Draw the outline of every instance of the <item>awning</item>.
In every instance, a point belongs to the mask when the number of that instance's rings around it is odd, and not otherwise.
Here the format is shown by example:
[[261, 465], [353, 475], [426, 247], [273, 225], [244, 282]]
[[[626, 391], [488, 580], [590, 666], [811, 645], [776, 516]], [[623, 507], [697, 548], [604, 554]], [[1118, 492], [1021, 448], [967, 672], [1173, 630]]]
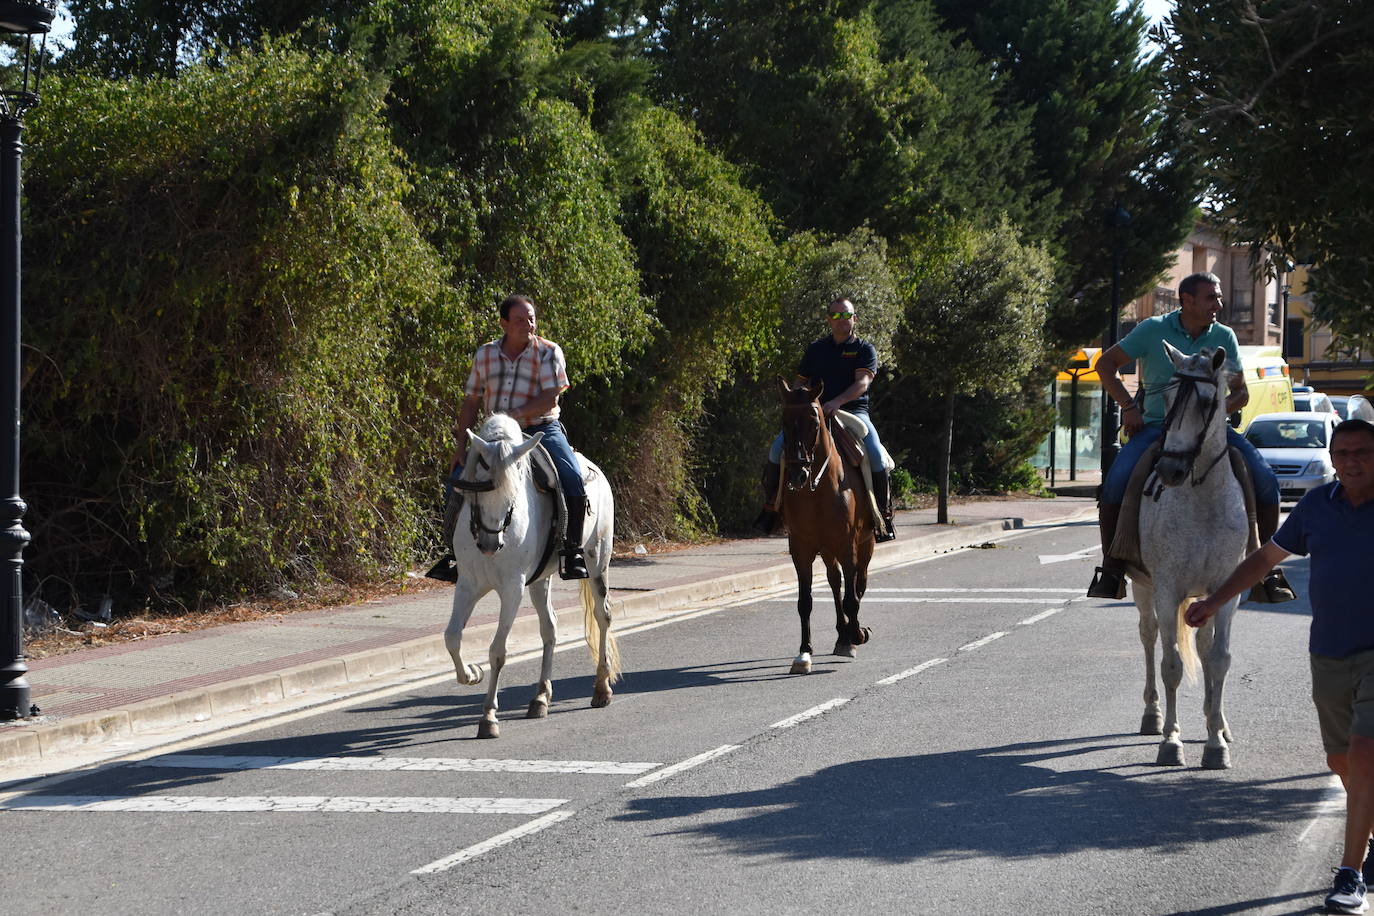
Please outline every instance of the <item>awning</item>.
[[1095, 370], [1096, 362], [1101, 352], [1101, 348], [1080, 348], [1070, 359], [1066, 368], [1060, 371], [1056, 377], [1058, 381], [1070, 382], [1076, 377], [1079, 381], [1094, 382], [1099, 382], [1099, 378]]

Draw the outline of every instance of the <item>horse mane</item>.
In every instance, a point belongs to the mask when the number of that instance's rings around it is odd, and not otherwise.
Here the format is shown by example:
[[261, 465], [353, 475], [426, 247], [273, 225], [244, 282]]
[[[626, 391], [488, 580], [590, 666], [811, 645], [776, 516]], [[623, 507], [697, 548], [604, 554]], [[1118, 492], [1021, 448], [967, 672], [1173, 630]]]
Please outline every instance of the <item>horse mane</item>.
[[478, 436], [496, 449], [499, 464], [504, 473], [497, 474], [493, 468], [492, 479], [495, 485], [493, 492], [504, 494], [513, 502], [520, 493], [528, 473], [526, 461], [510, 462], [511, 451], [524, 441], [524, 435], [517, 421], [505, 413], [494, 413], [486, 418], [477, 431]]

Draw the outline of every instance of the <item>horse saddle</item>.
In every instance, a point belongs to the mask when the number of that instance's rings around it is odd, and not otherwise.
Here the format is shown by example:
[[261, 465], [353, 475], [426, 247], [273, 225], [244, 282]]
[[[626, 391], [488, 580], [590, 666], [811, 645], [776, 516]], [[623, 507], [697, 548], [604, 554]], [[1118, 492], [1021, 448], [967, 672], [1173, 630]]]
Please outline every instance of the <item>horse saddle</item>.
[[[552, 457], [541, 443], [530, 452], [532, 479], [538, 491], [551, 495], [556, 508], [542, 555], [536, 569], [542, 570], [549, 561], [557, 547], [564, 542], [568, 523], [568, 508]], [[580, 459], [577, 464], [580, 468], [584, 484], [596, 479], [598, 472], [594, 465]], [[584, 499], [583, 513], [590, 514], [590, 503]]]
[[[1149, 573], [1141, 560], [1139, 534], [1140, 507], [1150, 491], [1149, 483], [1164, 442], [1160, 440], [1152, 444], [1141, 457], [1130, 477], [1122, 504], [1115, 537], [1111, 546], [1111, 555], [1124, 563], [1133, 577], [1148, 580]], [[1238, 449], [1228, 446], [1228, 456], [1232, 471], [1240, 483], [1244, 498], [1249, 532], [1247, 554], [1259, 547], [1254, 484], [1244, 457]]]
[[[869, 430], [861, 418], [842, 410], [837, 410], [830, 419], [829, 430], [844, 463], [859, 470], [865, 485], [869, 504], [877, 528], [880, 532], [886, 530], [886, 523], [881, 514], [874, 495], [871, 463], [863, 441]], [[895, 465], [885, 448], [880, 445], [883, 463], [881, 470], [891, 470]]]

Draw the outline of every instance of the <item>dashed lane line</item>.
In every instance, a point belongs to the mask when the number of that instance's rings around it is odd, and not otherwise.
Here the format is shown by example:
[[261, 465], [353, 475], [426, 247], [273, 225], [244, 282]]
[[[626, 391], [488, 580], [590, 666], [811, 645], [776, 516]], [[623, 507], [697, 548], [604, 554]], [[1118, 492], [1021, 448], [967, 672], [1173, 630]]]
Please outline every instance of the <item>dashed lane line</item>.
[[628, 788], [638, 788], [643, 787], [704, 763], [737, 749], [742, 745], [724, 745], [648, 774], [625, 784]]
[[1051, 608], [1017, 622], [1017, 626], [1027, 626], [1038, 622], [1060, 612], [1064, 608]]
[[1007, 635], [1007, 631], [993, 633], [959, 647], [957, 651], [964, 652], [971, 652]]
[[140, 767], [204, 769], [215, 770], [307, 770], [312, 771], [518, 773], [612, 775], [633, 775], [646, 772], [661, 765], [656, 762], [570, 761], [469, 758], [428, 758], [393, 756], [293, 757], [171, 754], [134, 761], [128, 765]]
[[947, 658], [934, 658], [898, 673], [879, 680], [874, 683], [879, 686], [890, 686], [940, 664], [947, 662]]
[[508, 844], [515, 840], [535, 833], [573, 816], [574, 811], [558, 811], [543, 816], [518, 827], [509, 830], [410, 872], [413, 875], [426, 875], [442, 872], [475, 858], [487, 852]]
[[832, 709], [844, 705], [849, 702], [849, 698], [837, 698], [818, 705], [798, 714], [774, 723], [769, 727], [775, 729], [783, 729], [795, 726], [800, 723], [819, 716]]
[[124, 796], [53, 796], [35, 795], [0, 799], [0, 810], [17, 811], [80, 812], [195, 813], [279, 812], [292, 813], [380, 813], [427, 814], [539, 814], [568, 803], [567, 799], [471, 797], [464, 798], [416, 797], [320, 796], [173, 796], [166, 795]]

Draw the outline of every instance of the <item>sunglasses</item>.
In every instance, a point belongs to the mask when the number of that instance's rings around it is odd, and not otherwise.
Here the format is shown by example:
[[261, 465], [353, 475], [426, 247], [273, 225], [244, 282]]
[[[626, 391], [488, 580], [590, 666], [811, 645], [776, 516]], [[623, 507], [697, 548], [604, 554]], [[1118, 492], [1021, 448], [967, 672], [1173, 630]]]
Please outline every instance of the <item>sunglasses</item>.
[[855, 313], [851, 311], [843, 311], [839, 312], [833, 312], [829, 313], [829, 318], [833, 320], [840, 320], [852, 318], [854, 317]]

